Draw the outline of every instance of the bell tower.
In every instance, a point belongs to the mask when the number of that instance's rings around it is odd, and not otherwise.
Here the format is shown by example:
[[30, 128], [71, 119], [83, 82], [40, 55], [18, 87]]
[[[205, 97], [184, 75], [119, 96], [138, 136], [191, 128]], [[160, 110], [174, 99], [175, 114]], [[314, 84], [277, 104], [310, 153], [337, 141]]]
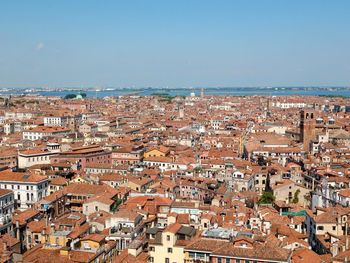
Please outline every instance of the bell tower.
[[306, 152], [310, 152], [310, 145], [311, 141], [314, 137], [315, 133], [315, 118], [316, 120], [315, 112], [311, 110], [302, 110], [300, 113], [300, 140], [303, 144], [303, 147]]

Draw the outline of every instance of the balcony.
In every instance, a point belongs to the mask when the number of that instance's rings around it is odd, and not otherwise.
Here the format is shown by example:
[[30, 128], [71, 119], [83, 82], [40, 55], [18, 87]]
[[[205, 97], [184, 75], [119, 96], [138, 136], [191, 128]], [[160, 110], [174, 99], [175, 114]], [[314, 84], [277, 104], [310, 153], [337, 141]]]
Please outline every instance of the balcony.
[[0, 227], [4, 226], [10, 223], [12, 223], [12, 217], [9, 215], [5, 216], [1, 216], [0, 219]]

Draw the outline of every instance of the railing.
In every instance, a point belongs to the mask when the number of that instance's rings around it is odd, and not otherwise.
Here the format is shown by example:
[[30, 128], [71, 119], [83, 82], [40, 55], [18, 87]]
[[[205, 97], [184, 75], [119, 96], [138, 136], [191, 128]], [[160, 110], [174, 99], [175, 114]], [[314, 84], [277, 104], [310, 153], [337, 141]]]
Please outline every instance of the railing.
[[0, 226], [3, 226], [7, 224], [12, 223], [12, 218], [10, 217], [5, 218], [7, 217], [3, 217], [3, 220], [0, 220]]

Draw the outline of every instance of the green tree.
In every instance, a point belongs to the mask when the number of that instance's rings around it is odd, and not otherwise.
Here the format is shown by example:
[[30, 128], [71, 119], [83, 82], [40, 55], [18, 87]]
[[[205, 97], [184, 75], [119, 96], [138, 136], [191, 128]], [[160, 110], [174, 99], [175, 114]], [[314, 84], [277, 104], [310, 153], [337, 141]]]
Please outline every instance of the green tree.
[[300, 190], [301, 189], [297, 189], [297, 190], [294, 194], [294, 199], [293, 197], [292, 203], [297, 204], [299, 201], [298, 194], [299, 196]]
[[111, 211], [115, 212], [122, 202], [122, 199], [117, 198], [119, 197], [114, 197], [113, 200], [116, 201], [112, 204]]
[[258, 201], [258, 204], [271, 204], [275, 201], [275, 197], [272, 193], [268, 192], [263, 192], [263, 193]]
[[197, 167], [195, 167], [194, 170], [196, 172], [200, 172], [203, 168], [199, 166]]
[[76, 98], [76, 95], [74, 94], [68, 94], [63, 98], [66, 99], [71, 99]]

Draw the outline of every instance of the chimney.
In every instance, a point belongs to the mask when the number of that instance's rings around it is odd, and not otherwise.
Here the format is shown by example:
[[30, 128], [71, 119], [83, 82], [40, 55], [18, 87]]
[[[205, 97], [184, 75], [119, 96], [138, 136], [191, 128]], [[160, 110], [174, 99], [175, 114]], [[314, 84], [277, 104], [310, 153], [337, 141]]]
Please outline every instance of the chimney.
[[50, 228], [50, 233], [54, 233], [55, 231], [55, 224], [53, 223], [51, 223]]
[[267, 232], [267, 235], [270, 235], [271, 233], [271, 231], [269, 227], [266, 232]]
[[16, 223], [16, 238], [19, 239], [20, 239], [20, 231], [19, 220], [17, 220]]
[[333, 244], [332, 251], [332, 257], [336, 257], [338, 253], [338, 245], [337, 244]]

